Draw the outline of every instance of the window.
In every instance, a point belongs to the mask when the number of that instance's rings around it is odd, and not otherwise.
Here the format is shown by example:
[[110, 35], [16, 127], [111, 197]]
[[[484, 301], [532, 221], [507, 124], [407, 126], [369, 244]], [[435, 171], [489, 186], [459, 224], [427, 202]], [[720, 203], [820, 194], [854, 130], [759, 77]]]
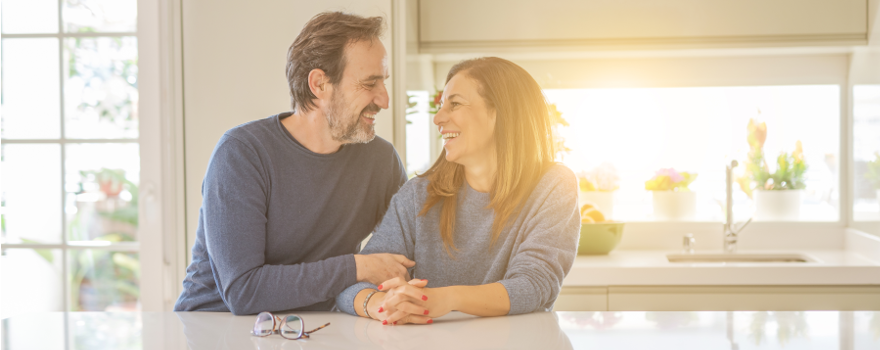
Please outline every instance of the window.
[[[838, 184], [840, 105], [840, 87], [836, 85], [801, 85], [797, 86], [766, 86], [592, 89], [562, 89], [544, 90], [548, 102], [554, 104], [570, 126], [559, 126], [559, 133], [570, 152], [560, 154], [559, 160], [588, 181], [601, 183], [582, 186], [581, 202], [603, 203], [595, 192], [609, 191], [612, 198], [605, 205], [616, 221], [723, 221], [725, 208], [725, 165], [736, 159], [740, 165], [734, 171], [741, 184], [734, 184], [734, 217], [770, 221], [837, 221], [839, 217], [838, 200]], [[795, 202], [783, 204], [799, 207], [786, 212], [763, 207], [761, 201], [767, 198], [752, 179], [759, 176], [745, 174], [750, 147], [747, 141], [749, 120], [766, 124], [766, 138], [762, 148], [768, 173], [777, 173], [777, 160], [782, 153], [791, 156], [800, 143], [807, 168], [802, 179], [797, 191], [768, 191], [773, 192], [799, 192]], [[690, 204], [646, 189], [646, 182], [660, 171], [669, 173], [672, 168], [679, 174], [687, 172], [696, 176], [685, 192], [681, 186], [671, 193], [692, 196]], [[766, 188], [786, 185], [770, 181], [761, 183]], [[619, 178], [616, 184], [611, 184], [613, 178]]]
[[854, 194], [853, 213], [855, 221], [880, 221], [880, 85], [854, 85], [853, 90], [853, 111], [854, 169], [853, 180]]
[[2, 16], [2, 207], [2, 274], [3, 296], [2, 313], [4, 318], [26, 311], [76, 311], [139, 310], [138, 188], [140, 169], [138, 122], [138, 79], [137, 2], [133, 0], [4, 0]]

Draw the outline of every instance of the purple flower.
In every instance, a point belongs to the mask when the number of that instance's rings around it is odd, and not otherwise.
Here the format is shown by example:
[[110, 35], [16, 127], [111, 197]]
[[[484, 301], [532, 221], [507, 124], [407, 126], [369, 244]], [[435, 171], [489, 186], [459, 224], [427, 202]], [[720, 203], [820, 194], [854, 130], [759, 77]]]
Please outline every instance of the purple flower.
[[684, 180], [684, 177], [678, 172], [672, 168], [664, 168], [666, 169], [661, 169], [656, 172], [655, 177], [664, 176], [668, 176], [670, 179], [672, 183], [678, 183], [683, 180]]

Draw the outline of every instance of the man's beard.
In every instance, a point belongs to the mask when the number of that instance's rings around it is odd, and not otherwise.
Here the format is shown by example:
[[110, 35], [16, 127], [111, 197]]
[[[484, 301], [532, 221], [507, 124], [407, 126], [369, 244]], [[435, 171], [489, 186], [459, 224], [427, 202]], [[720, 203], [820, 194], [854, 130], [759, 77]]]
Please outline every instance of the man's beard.
[[368, 124], [361, 122], [361, 114], [366, 113], [374, 114], [379, 112], [380, 108], [376, 105], [372, 103], [357, 114], [352, 116], [344, 116], [343, 113], [347, 102], [340, 89], [336, 89], [333, 93], [331, 102], [327, 112], [326, 117], [330, 130], [332, 139], [344, 144], [357, 143], [367, 143], [371, 141], [375, 138], [374, 124]]

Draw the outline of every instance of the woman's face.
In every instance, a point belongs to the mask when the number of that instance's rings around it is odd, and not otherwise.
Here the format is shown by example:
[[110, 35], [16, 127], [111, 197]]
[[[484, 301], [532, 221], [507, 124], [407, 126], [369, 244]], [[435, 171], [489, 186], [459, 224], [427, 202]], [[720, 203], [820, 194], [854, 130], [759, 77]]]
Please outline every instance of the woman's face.
[[484, 164], [495, 154], [494, 130], [496, 118], [495, 110], [490, 110], [478, 92], [479, 86], [477, 82], [469, 77], [463, 71], [452, 77], [446, 85], [441, 101], [442, 106], [434, 118], [434, 124], [439, 127], [439, 131], [443, 138], [446, 160], [466, 166], [470, 164]]

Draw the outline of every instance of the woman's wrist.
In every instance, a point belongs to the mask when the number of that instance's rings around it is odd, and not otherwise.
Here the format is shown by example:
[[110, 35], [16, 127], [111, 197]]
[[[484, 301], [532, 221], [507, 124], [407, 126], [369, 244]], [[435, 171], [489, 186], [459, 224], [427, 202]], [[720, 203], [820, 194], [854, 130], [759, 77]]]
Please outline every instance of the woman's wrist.
[[369, 317], [373, 319], [379, 320], [379, 308], [384, 300], [386, 292], [376, 292], [368, 301], [367, 305], [367, 309], [369, 313]]
[[461, 293], [458, 293], [457, 286], [446, 286], [448, 287], [432, 288], [433, 293], [432, 297], [437, 298], [441, 303], [445, 303], [447, 305], [446, 309], [453, 311], [455, 310], [459, 310], [461, 303], [460, 299]]

